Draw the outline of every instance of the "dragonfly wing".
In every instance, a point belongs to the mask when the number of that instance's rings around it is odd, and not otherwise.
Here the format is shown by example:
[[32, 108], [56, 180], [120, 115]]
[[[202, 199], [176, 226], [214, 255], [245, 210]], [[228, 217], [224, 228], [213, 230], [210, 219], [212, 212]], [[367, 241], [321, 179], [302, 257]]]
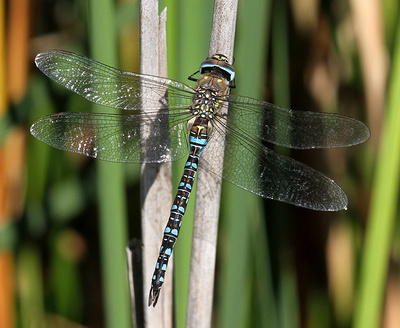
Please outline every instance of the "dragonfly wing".
[[220, 142], [214, 141], [221, 138], [215, 138], [214, 133], [224, 136], [225, 132], [221, 128], [224, 124], [221, 120], [214, 128], [213, 135], [202, 154], [200, 161], [201, 167], [217, 174], [215, 168], [224, 156], [222, 177], [241, 188], [263, 197], [276, 200], [311, 209], [325, 211], [334, 211], [345, 209], [347, 205], [347, 197], [343, 190], [331, 179], [320, 172], [306, 165], [285, 156], [276, 153], [250, 137], [239, 134], [237, 130], [227, 127], [225, 153], [221, 154], [218, 150], [221, 146]]
[[339, 114], [292, 110], [277, 106], [273, 104], [243, 96], [230, 95], [227, 101], [230, 107], [229, 114], [229, 120], [248, 133], [268, 142], [286, 147], [300, 149], [342, 147], [355, 145], [365, 141], [370, 137], [370, 132], [367, 126], [363, 123], [351, 117]]
[[35, 61], [38, 68], [52, 80], [92, 102], [109, 107], [127, 110], [137, 110], [141, 109], [142, 103], [146, 103], [146, 110], [166, 109], [168, 107], [172, 110], [187, 109], [190, 105], [192, 101], [194, 90], [189, 86], [184, 84], [170, 79], [154, 76], [134, 73], [117, 69], [83, 56], [62, 50], [48, 50], [37, 55]]
[[[186, 118], [181, 119], [181, 123], [175, 118], [170, 117], [164, 113], [145, 114], [137, 112], [123, 115], [98, 113], [77, 113], [69, 112], [49, 115], [38, 119], [31, 127], [31, 132], [38, 140], [58, 149], [101, 159], [106, 161], [126, 163], [159, 163], [179, 159], [187, 155], [188, 149]], [[152, 132], [148, 139], [144, 139], [139, 131], [144, 127]]]

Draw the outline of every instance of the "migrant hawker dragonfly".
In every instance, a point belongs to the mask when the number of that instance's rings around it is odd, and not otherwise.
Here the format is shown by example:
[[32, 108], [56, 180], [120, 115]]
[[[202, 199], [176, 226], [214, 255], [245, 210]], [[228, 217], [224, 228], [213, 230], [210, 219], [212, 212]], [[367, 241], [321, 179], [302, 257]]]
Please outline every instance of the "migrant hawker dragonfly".
[[[370, 132], [363, 123], [353, 118], [339, 114], [299, 111], [284, 108], [262, 101], [239, 95], [231, 95], [230, 90], [235, 84], [235, 72], [225, 56], [217, 54], [204, 61], [197, 72], [188, 77], [198, 83], [194, 88], [183, 83], [162, 77], [133, 73], [116, 69], [86, 57], [62, 50], [49, 50], [37, 55], [35, 62], [39, 69], [54, 81], [94, 103], [127, 111], [117, 114], [95, 113], [58, 113], [40, 118], [31, 126], [31, 133], [38, 139], [55, 148], [113, 162], [134, 163], [158, 163], [177, 160], [189, 154], [164, 234], [152, 281], [148, 305], [156, 305], [164, 279], [168, 262], [178, 235], [198, 167], [220, 175], [215, 168], [215, 162], [223, 162], [222, 177], [241, 188], [264, 197], [315, 210], [334, 211], [346, 208], [348, 199], [342, 189], [331, 179], [308, 166], [275, 152], [263, 145], [263, 141], [297, 149], [341, 147], [362, 143], [369, 138]], [[149, 128], [151, 136], [144, 138], [140, 131], [144, 126]], [[224, 104], [229, 106], [228, 113], [221, 111]], [[142, 104], [146, 105], [146, 110], [142, 110]], [[220, 144], [225, 141], [225, 148]]]

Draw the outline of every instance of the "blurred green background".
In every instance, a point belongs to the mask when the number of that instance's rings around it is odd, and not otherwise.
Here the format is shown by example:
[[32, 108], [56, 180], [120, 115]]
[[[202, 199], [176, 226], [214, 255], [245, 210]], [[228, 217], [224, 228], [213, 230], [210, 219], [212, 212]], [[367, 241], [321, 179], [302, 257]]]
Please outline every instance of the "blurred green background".
[[[277, 149], [327, 174], [342, 186], [349, 198], [348, 210], [335, 213], [316, 212], [256, 197], [227, 183], [223, 184], [214, 299], [213, 326], [219, 327], [398, 327], [400, 319], [399, 251], [398, 199], [400, 139], [400, 47], [399, 2], [395, 0], [279, 1], [239, 1], [234, 57], [238, 87], [234, 92], [296, 109], [339, 113], [353, 116], [370, 126], [372, 137], [365, 144], [345, 149], [297, 151]], [[140, 237], [140, 165], [110, 164], [110, 170], [120, 171], [115, 187], [122, 197], [109, 198], [105, 207], [104, 184], [98, 182], [106, 168], [100, 169], [92, 159], [56, 150], [41, 143], [30, 135], [29, 126], [41, 116], [60, 111], [89, 111], [91, 106], [87, 101], [53, 83], [34, 66], [34, 56], [41, 51], [53, 48], [70, 50], [99, 60], [101, 56], [92, 44], [98, 26], [111, 24], [115, 44], [103, 44], [117, 54], [116, 63], [105, 62], [125, 70], [139, 72], [139, 3], [133, 0], [109, 1], [112, 10], [97, 10], [103, 1], [55, 0], [14, 0], [1, 2], [0, 55], [0, 278], [2, 289], [0, 296], [0, 327], [130, 327], [130, 319], [124, 248], [129, 238]], [[209, 1], [161, 1], [160, 9], [167, 5], [168, 76], [184, 82], [208, 55], [213, 3]], [[191, 217], [186, 217], [176, 251], [176, 273], [181, 286], [176, 288], [176, 327], [184, 327], [188, 264], [190, 253]], [[174, 188], [183, 168], [178, 167], [174, 176]], [[107, 256], [110, 245], [120, 258]]]

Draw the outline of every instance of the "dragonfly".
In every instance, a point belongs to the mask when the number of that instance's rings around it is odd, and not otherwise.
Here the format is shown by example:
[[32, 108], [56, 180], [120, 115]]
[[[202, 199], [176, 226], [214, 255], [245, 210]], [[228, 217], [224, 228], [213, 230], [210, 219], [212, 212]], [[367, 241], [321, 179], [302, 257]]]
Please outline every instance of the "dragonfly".
[[279, 154], [266, 146], [265, 142], [296, 149], [343, 147], [355, 145], [366, 141], [370, 135], [368, 127], [357, 119], [340, 114], [292, 110], [263, 101], [240, 95], [231, 94], [231, 90], [236, 86], [235, 71], [225, 55], [216, 54], [206, 59], [189, 79], [198, 83], [195, 87], [167, 78], [120, 70], [86, 57], [63, 50], [47, 50], [37, 55], [35, 61], [38, 68], [52, 80], [94, 103], [118, 109], [119, 113], [67, 112], [53, 114], [40, 118], [32, 125], [30, 130], [33, 136], [54, 148], [112, 162], [127, 163], [160, 163], [177, 160], [188, 156], [167, 223], [151, 283], [148, 305], [154, 307], [157, 303], [164, 280], [168, 262], [177, 239], [198, 168], [209, 171], [243, 189], [263, 197], [310, 209], [324, 211], [337, 211], [346, 208], [348, 201], [346, 195], [339, 185], [324, 174], [289, 157]]

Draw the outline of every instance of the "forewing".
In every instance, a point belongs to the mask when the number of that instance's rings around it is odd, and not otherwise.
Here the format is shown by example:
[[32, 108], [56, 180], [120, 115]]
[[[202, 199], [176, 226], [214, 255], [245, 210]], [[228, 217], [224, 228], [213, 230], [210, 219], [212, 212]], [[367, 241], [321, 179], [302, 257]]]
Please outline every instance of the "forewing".
[[92, 102], [109, 107], [127, 110], [140, 110], [142, 102], [146, 104], [146, 110], [167, 110], [167, 106], [171, 110], [187, 109], [191, 104], [194, 90], [191, 87], [179, 82], [170, 79], [154, 76], [134, 73], [117, 69], [83, 56], [62, 50], [48, 50], [37, 55], [35, 61], [38, 68], [52, 80]]
[[326, 113], [294, 110], [281, 107], [259, 100], [243, 96], [230, 95], [227, 101], [229, 104], [229, 119], [236, 125], [248, 133], [268, 142], [286, 147], [300, 149], [342, 147], [355, 145], [363, 142], [369, 138], [370, 132], [367, 126], [363, 123], [351, 117], [333, 113]]

